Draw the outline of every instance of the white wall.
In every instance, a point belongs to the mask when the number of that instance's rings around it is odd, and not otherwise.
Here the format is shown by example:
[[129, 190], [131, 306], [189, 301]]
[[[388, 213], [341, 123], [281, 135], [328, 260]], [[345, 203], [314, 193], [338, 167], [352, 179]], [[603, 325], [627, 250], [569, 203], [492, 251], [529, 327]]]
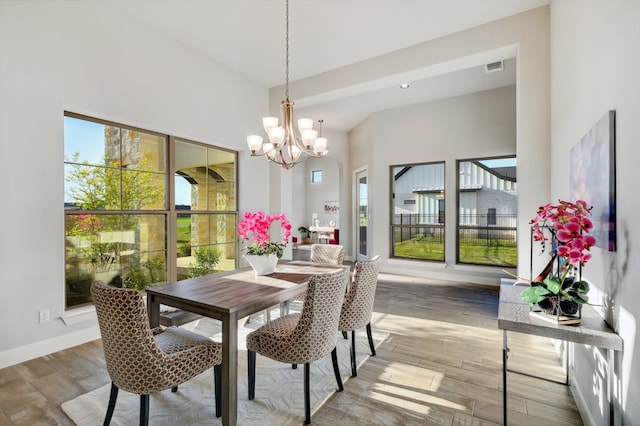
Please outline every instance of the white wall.
[[[491, 156], [514, 155], [516, 150], [516, 88], [512, 86], [381, 112], [373, 115], [365, 125], [375, 127], [375, 132], [352, 132], [353, 149], [366, 145], [374, 155], [369, 164], [370, 211], [375, 214], [368, 232], [371, 253], [381, 254], [383, 258], [389, 257], [390, 166], [427, 162], [445, 162], [446, 223], [456, 224], [456, 187], [457, 170], [456, 161]], [[445, 249], [445, 264], [388, 259], [384, 266], [386, 271], [405, 274], [439, 276], [455, 280], [468, 280], [469, 267], [455, 265], [456, 260], [454, 227], [448, 227], [446, 234]], [[473, 281], [481, 280], [477, 267]], [[368, 140], [360, 140], [364, 135]], [[492, 283], [497, 281], [494, 275]], [[355, 160], [356, 154], [351, 152]]]
[[[636, 261], [640, 256], [640, 224], [637, 220], [640, 203], [638, 196], [638, 160], [640, 156], [640, 119], [640, 2], [633, 0], [562, 0], [551, 3], [551, 130], [552, 156], [551, 167], [552, 195], [548, 201], [569, 196], [569, 149], [610, 109], [616, 110], [616, 213], [617, 251], [609, 252], [596, 248], [592, 248], [593, 258], [586, 266], [583, 273], [592, 285], [591, 302], [605, 306], [605, 316], [624, 339], [624, 356], [615, 358], [616, 384], [613, 397], [623, 424], [637, 424], [640, 414], [640, 351], [638, 341], [638, 318], [640, 314], [640, 289], [637, 278], [640, 274], [640, 264]], [[587, 424], [607, 424], [608, 408], [605, 383], [599, 377], [606, 363], [603, 353], [591, 347], [575, 345], [575, 397], [589, 413], [585, 420]]]
[[[319, 75], [292, 82], [290, 88], [301, 102], [305, 99], [311, 100], [324, 94], [356, 87], [388, 76], [389, 72], [405, 72], [409, 70], [437, 70], [483, 64], [482, 59], [499, 52], [507, 57], [517, 57], [515, 152], [520, 160], [518, 164], [518, 192], [528, 196], [519, 198], [518, 223], [526, 223], [537, 209], [540, 199], [548, 199], [549, 183], [549, 7], [542, 7], [530, 11], [456, 33]], [[345, 172], [352, 177], [354, 169], [367, 165], [370, 171], [369, 178], [371, 186], [370, 203], [377, 208], [371, 209], [370, 228], [374, 231], [372, 253], [388, 249], [388, 223], [384, 220], [389, 208], [372, 200], [380, 195], [375, 191], [388, 186], [388, 171], [380, 168], [372, 175], [371, 171], [374, 166], [369, 160], [379, 161], [378, 153], [368, 151], [368, 143], [383, 129], [369, 118], [350, 133], [351, 157], [351, 168]], [[463, 279], [496, 284], [501, 270], [459, 266], [460, 275], [444, 275], [452, 279]], [[529, 274], [529, 244], [520, 244], [518, 248], [518, 274]], [[413, 262], [401, 268], [405, 274], [424, 273], [423, 262]], [[530, 233], [527, 226], [518, 228], [518, 241], [528, 241]], [[271, 88], [272, 98], [283, 93], [283, 87]], [[380, 270], [390, 272], [384, 258]], [[494, 154], [478, 148], [478, 155]], [[448, 258], [455, 245], [447, 244]], [[451, 179], [447, 184], [450, 189], [456, 185]], [[447, 208], [452, 211], [451, 203]]]
[[[312, 225], [311, 221], [313, 212], [318, 214], [321, 225], [325, 225], [328, 221], [333, 220], [339, 225], [340, 233], [340, 243], [348, 246], [348, 234], [350, 230], [349, 205], [350, 190], [349, 186], [344, 184], [344, 172], [348, 168], [349, 156], [348, 138], [345, 133], [337, 132], [325, 132], [324, 136], [328, 138], [328, 155], [320, 158], [310, 157], [290, 170], [282, 172], [283, 183], [282, 194], [291, 194], [291, 204], [281, 204], [280, 209], [286, 213], [292, 222], [292, 235], [298, 237], [300, 242], [301, 234], [296, 230], [301, 226], [308, 227]], [[336, 215], [325, 214], [323, 208], [325, 201], [340, 201], [340, 212]], [[310, 174], [312, 170], [323, 170], [323, 182], [319, 184], [310, 184]], [[289, 257], [290, 253], [286, 252], [285, 257]]]
[[[244, 150], [244, 136], [252, 132], [247, 123], [258, 123], [268, 110], [268, 91], [240, 78], [220, 65], [187, 51], [183, 47], [99, 2], [30, 1], [26, 2], [0, 2], [0, 150], [1, 166], [0, 256], [2, 275], [0, 282], [0, 367], [98, 337], [95, 315], [87, 315], [87, 321], [65, 323], [60, 319], [64, 312], [63, 123], [63, 112], [67, 110], [234, 149]], [[246, 210], [262, 208], [269, 203], [268, 167], [265, 161], [247, 158], [244, 152], [240, 157], [240, 205]], [[52, 321], [38, 324], [39, 309], [50, 309]]]

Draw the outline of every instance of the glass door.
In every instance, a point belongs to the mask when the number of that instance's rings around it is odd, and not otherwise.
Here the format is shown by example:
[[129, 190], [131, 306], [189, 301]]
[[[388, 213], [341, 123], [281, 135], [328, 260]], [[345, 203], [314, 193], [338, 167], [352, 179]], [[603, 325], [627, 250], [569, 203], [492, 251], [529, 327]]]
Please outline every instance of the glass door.
[[368, 173], [366, 169], [356, 172], [355, 176], [356, 196], [356, 212], [357, 222], [356, 231], [357, 261], [366, 260], [368, 256], [367, 231], [369, 218], [368, 207]]

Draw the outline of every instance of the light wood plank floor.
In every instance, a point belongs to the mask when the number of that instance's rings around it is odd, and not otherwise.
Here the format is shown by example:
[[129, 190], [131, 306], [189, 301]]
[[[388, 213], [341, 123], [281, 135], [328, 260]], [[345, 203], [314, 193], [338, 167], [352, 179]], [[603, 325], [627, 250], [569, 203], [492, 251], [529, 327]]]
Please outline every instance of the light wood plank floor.
[[[380, 274], [373, 324], [374, 331], [388, 336], [377, 349], [377, 356], [368, 358], [358, 370], [358, 377], [347, 380], [344, 392], [334, 394], [311, 418], [314, 425], [489, 425], [502, 424], [502, 333], [497, 328], [498, 293], [496, 288]], [[0, 425], [67, 425], [71, 423], [59, 406], [64, 402], [110, 382], [105, 366], [101, 342], [99, 340], [0, 370]], [[510, 372], [508, 397], [510, 425], [582, 425], [581, 420], [568, 387], [563, 385]], [[564, 377], [551, 340], [510, 333], [510, 367], [556, 379]], [[359, 360], [366, 354], [358, 354]]]

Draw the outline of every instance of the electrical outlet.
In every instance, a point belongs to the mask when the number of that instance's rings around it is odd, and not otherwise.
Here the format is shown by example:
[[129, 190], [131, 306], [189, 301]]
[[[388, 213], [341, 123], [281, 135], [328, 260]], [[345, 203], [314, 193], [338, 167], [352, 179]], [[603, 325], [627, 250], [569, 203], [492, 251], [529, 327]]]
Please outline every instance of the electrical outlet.
[[47, 310], [40, 310], [39, 313], [39, 322], [41, 323], [50, 321], [50, 312], [47, 308]]

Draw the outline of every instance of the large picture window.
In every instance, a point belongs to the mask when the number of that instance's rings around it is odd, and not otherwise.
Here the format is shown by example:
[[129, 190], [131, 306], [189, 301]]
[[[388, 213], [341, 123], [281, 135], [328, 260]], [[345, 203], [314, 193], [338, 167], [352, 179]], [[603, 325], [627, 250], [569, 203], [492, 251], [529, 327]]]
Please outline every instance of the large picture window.
[[391, 254], [395, 257], [439, 261], [444, 262], [445, 198], [445, 166], [443, 162], [434, 163], [391, 166], [391, 192], [392, 196], [391, 229]]
[[474, 160], [458, 161], [458, 262], [463, 263], [499, 266], [515, 266], [517, 262], [516, 219], [517, 205], [516, 160], [514, 156], [509, 158], [491, 158]]
[[176, 254], [176, 279], [180, 280], [217, 271], [234, 269], [236, 265], [236, 251], [237, 169], [237, 153], [177, 139], [175, 143], [175, 170], [174, 175], [175, 193], [177, 249]]
[[[89, 289], [92, 281], [101, 280], [116, 286], [143, 289], [151, 285], [236, 267], [235, 226], [237, 214], [236, 175], [237, 153], [187, 141], [176, 141], [170, 136], [65, 112], [64, 123], [65, 214], [65, 255], [66, 309], [90, 304]], [[175, 158], [173, 168], [169, 166], [172, 154]]]

